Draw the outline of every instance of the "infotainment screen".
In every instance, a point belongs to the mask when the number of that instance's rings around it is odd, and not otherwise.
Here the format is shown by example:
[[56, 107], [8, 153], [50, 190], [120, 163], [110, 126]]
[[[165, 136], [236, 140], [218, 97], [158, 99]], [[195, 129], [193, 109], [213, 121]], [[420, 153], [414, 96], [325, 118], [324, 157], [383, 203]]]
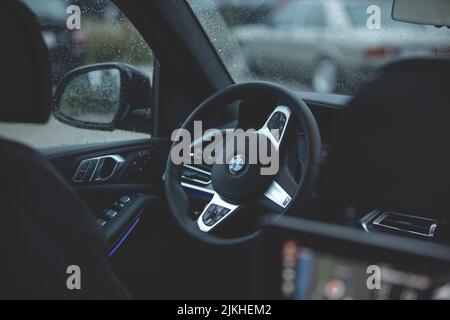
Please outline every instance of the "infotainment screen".
[[283, 218], [266, 228], [261, 241], [257, 244], [256, 264], [259, 271], [255, 279], [257, 287], [257, 299], [330, 300], [415, 299], [450, 299], [450, 248], [436, 244], [379, 234], [368, 234], [359, 230], [290, 218]]

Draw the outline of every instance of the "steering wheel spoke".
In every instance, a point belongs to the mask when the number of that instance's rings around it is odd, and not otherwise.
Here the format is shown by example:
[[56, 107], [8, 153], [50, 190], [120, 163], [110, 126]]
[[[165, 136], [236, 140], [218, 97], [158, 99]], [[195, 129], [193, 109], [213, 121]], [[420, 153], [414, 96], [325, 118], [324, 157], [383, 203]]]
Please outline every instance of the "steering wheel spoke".
[[239, 205], [232, 204], [226, 201], [216, 192], [213, 197], [211, 201], [205, 207], [202, 213], [198, 219], [197, 224], [200, 230], [204, 232], [208, 232], [215, 228], [229, 217], [230, 217], [235, 210], [239, 208]]
[[276, 150], [279, 150], [282, 144], [283, 139], [285, 135], [286, 129], [291, 116], [291, 111], [289, 107], [283, 106], [278, 106], [269, 116], [262, 128], [258, 130], [258, 133], [262, 134], [268, 138]]
[[291, 201], [292, 197], [276, 180], [271, 183], [271, 184], [264, 194], [265, 197], [269, 199], [281, 208], [283, 209], [287, 207]]

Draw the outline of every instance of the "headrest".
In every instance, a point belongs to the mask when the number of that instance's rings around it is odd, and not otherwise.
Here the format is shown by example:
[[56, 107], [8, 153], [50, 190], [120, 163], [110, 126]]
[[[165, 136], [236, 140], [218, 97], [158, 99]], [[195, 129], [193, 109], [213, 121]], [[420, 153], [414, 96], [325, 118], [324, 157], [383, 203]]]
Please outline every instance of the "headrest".
[[48, 119], [51, 111], [52, 101], [52, 88], [51, 71], [47, 48], [42, 37], [40, 26], [34, 14], [22, 3], [17, 0], [1, 0], [0, 5], [0, 36], [3, 44], [0, 54], [0, 84], [0, 121], [7, 122], [45, 123]]
[[362, 88], [342, 113], [341, 118], [334, 134], [334, 150], [327, 169], [325, 184], [326, 195], [346, 206], [397, 210], [401, 212], [426, 216], [439, 217], [450, 211], [450, 59], [412, 59], [393, 63], [384, 68], [379, 77]]

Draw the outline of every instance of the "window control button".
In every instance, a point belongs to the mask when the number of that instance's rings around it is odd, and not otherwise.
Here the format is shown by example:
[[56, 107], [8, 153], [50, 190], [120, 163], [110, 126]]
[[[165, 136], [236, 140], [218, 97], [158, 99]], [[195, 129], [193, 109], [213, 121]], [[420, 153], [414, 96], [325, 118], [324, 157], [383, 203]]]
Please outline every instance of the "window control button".
[[117, 216], [118, 212], [114, 210], [106, 210], [104, 213], [104, 217], [108, 219], [112, 219]]
[[125, 206], [126, 205], [120, 202], [117, 201], [113, 203], [113, 208], [118, 209], [120, 212], [120, 209], [124, 208]]
[[124, 196], [120, 198], [120, 202], [123, 204], [126, 204], [130, 202], [131, 200], [132, 199], [128, 196]]
[[97, 222], [100, 227], [104, 227], [106, 224], [108, 222], [102, 219], [98, 219]]

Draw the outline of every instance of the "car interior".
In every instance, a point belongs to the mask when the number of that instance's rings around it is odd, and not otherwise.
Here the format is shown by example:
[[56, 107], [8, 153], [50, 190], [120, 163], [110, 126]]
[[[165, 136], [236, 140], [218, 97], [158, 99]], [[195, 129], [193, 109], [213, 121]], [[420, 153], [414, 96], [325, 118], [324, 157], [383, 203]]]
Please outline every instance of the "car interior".
[[[405, 299], [450, 299], [450, 206], [448, 185], [450, 153], [446, 148], [450, 97], [450, 58], [445, 56], [415, 56], [392, 60], [351, 94], [315, 92], [295, 88], [286, 83], [257, 78], [238, 81], [227, 61], [239, 58], [237, 53], [225, 58], [211, 34], [210, 24], [226, 29], [203, 1], [166, 0], [162, 1], [114, 0], [107, 19], [128, 19], [154, 55], [150, 74], [136, 63], [109, 58], [77, 66], [55, 83], [48, 45], [37, 15], [23, 0], [2, 0], [0, 29], [5, 45], [1, 53], [2, 75], [0, 121], [8, 126], [0, 140], [2, 217], [1, 299], [189, 299], [274, 299], [278, 300]], [[205, 145], [203, 132], [188, 147], [187, 162], [176, 163], [172, 156], [180, 142], [181, 129], [192, 133], [200, 121], [204, 130], [216, 128], [221, 136], [238, 128], [251, 131], [250, 136], [267, 138], [271, 148], [279, 157], [279, 170], [263, 176], [264, 165], [246, 163], [247, 146], [234, 146], [231, 162], [197, 163], [196, 147]], [[450, 26], [447, 2], [394, 0], [391, 15], [398, 22], [423, 24], [440, 32]], [[21, 125], [31, 139], [55, 139], [67, 133], [76, 143], [38, 146], [15, 139]], [[111, 135], [118, 130], [141, 132], [134, 138], [82, 143], [83, 138], [97, 131]], [[69, 287], [72, 266], [81, 269], [81, 289]], [[369, 270], [381, 270], [381, 289], [369, 287]], [[71, 127], [46, 136], [40, 130], [56, 122]], [[82, 25], [94, 20], [81, 18]]]

